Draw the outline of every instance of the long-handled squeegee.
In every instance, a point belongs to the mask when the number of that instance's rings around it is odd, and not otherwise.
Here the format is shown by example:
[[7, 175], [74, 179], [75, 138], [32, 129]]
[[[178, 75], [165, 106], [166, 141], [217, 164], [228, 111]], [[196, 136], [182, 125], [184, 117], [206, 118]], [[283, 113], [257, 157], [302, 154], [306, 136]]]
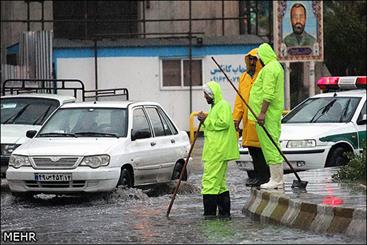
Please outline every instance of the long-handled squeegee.
[[[299, 176], [290, 163], [281, 150], [273, 139], [268, 131], [265, 127], [264, 125], [260, 125], [263, 129], [271, 141], [283, 158], [295, 175], [297, 179], [298, 180], [293, 180], [292, 189], [294, 188], [301, 189], [306, 189], [306, 187], [308, 183], [307, 181], [302, 181]], [[213, 57], [211, 57], [214, 62], [225, 76], [228, 81], [237, 93], [246, 106], [256, 119], [257, 117], [254, 112], [246, 102], [237, 89], [227, 75], [222, 68]]]

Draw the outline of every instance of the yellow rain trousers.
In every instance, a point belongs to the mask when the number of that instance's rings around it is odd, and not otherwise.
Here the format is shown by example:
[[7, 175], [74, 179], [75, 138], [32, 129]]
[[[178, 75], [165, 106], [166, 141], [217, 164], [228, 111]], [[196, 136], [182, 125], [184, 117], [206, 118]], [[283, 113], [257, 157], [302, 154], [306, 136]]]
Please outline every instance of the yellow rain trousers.
[[237, 137], [233, 121], [230, 104], [226, 101], [222, 99], [222, 92], [219, 84], [211, 80], [208, 84], [214, 95], [214, 104], [210, 109], [206, 118], [203, 124], [204, 134], [204, 142], [202, 158], [204, 165], [204, 171], [202, 181], [202, 194], [214, 194], [216, 195], [228, 191], [226, 184], [227, 165], [227, 161], [234, 160], [239, 158], [239, 150], [237, 142]]
[[[266, 43], [259, 45], [258, 52], [259, 57], [265, 65], [261, 70], [250, 92], [249, 105], [258, 117], [264, 100], [270, 103], [265, 116], [265, 127], [279, 147], [280, 149], [279, 141], [281, 130], [281, 118], [284, 105], [284, 71], [281, 65], [277, 60], [275, 53], [269, 44]], [[283, 158], [268, 137], [260, 125], [256, 124], [256, 130], [265, 159], [268, 165], [283, 163]], [[256, 122], [257, 120], [249, 110], [248, 113], [249, 120]]]

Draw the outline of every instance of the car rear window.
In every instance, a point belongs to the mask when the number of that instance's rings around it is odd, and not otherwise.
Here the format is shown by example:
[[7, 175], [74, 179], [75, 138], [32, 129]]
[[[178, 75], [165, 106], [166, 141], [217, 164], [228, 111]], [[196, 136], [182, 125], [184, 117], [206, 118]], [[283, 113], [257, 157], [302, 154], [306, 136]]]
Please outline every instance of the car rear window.
[[6, 98], [1, 100], [1, 124], [14, 124], [37, 125], [42, 125], [44, 122], [53, 111], [58, 108], [60, 104], [58, 100], [49, 99], [41, 98]]

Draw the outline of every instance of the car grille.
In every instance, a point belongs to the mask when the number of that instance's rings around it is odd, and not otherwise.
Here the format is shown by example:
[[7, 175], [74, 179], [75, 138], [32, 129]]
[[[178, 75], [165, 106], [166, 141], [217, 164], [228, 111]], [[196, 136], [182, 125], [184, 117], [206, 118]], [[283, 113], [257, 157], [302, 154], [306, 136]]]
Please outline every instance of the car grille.
[[26, 186], [32, 188], [81, 188], [85, 186], [86, 181], [82, 180], [77, 180], [79, 181], [64, 181], [60, 182], [46, 181], [25, 181]]
[[35, 168], [42, 169], [71, 169], [76, 167], [79, 158], [75, 157], [33, 157], [31, 158], [34, 164]]

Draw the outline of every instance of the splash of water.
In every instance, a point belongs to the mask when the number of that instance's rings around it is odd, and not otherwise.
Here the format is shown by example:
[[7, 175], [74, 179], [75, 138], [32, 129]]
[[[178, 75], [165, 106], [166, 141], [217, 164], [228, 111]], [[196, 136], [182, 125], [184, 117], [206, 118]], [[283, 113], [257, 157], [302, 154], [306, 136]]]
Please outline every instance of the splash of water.
[[[147, 195], [151, 197], [155, 197], [169, 194], [173, 194], [175, 190], [178, 183], [178, 180], [174, 180], [167, 183], [159, 184], [150, 187], [145, 189], [144, 191]], [[201, 189], [192, 183], [185, 181], [181, 181], [177, 194], [183, 195], [188, 194], [199, 194], [201, 190], [199, 190]]]
[[119, 202], [124, 201], [122, 202], [135, 201], [140, 201], [144, 202], [149, 201], [149, 199], [148, 195], [144, 193], [141, 189], [133, 188], [128, 188], [120, 186], [115, 188], [112, 192], [108, 193], [106, 200], [110, 203]]

